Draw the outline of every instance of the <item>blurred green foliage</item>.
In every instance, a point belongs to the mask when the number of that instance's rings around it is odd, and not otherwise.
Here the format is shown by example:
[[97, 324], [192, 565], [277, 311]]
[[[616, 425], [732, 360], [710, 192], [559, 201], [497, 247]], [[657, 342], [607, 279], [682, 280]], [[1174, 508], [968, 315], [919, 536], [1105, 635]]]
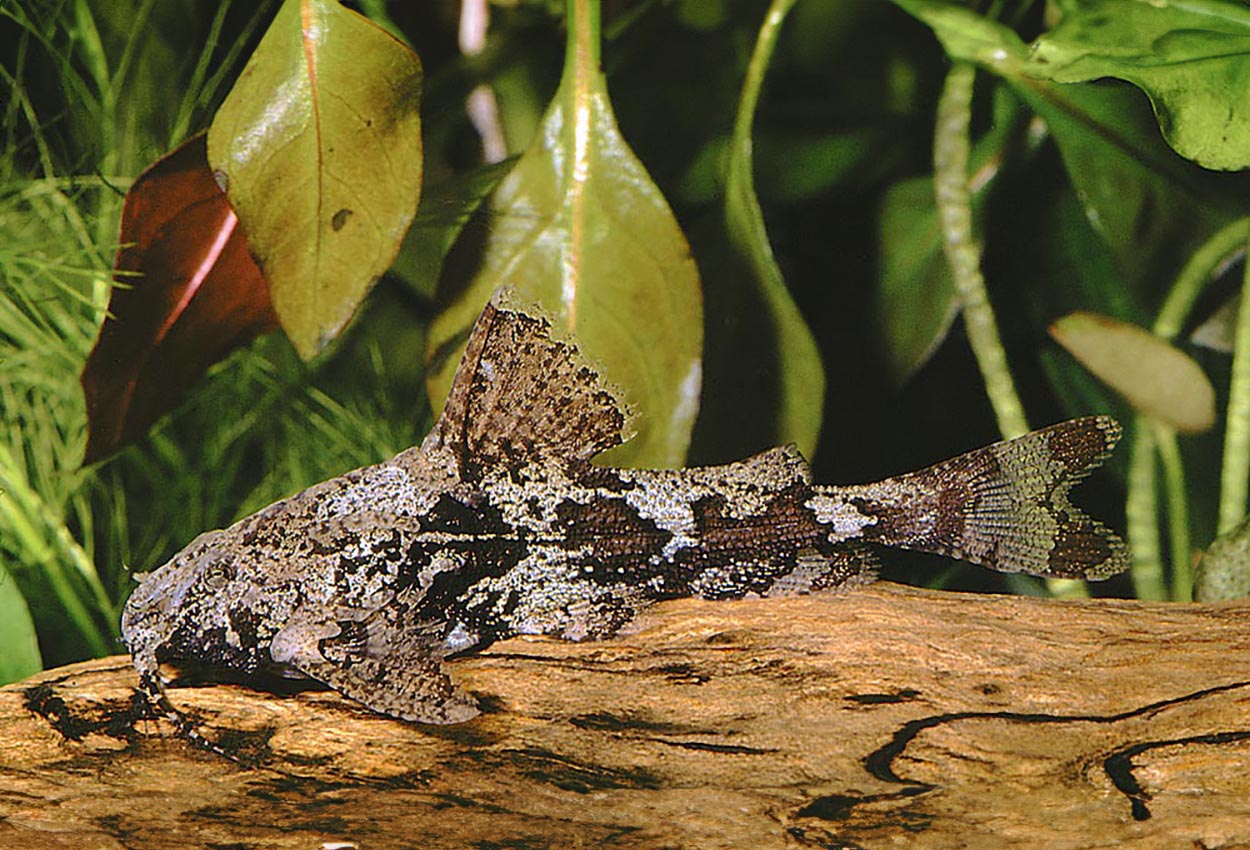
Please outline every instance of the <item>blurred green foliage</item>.
[[[797, 0], [766, 56], [743, 150], [743, 86], [767, 7], [756, 0], [644, 0], [604, 6], [602, 60], [619, 130], [666, 197], [692, 246], [704, 285], [708, 364], [690, 458], [713, 463], [759, 448], [778, 409], [811, 423], [816, 477], [831, 482], [875, 479], [919, 466], [998, 438], [995, 419], [956, 311], [930, 194], [935, 106], [952, 58], [982, 63], [972, 106], [970, 175], [981, 264], [1015, 386], [1032, 425], [1103, 410], [1132, 422], [1133, 411], [1050, 340], [1046, 327], [1066, 313], [1088, 309], [1151, 329], [1191, 258], [1250, 204], [1244, 173], [1206, 171], [1169, 148], [1154, 114], [1166, 102], [1170, 123], [1193, 112], [1175, 108], [1175, 91], [1138, 90], [1101, 52], [1088, 68], [1123, 80], [1059, 83], [1002, 59], [1052, 26], [1046, 2], [999, 2], [993, 20], [966, 3]], [[378, 461], [416, 442], [430, 423], [422, 375], [427, 329], [440, 307], [438, 266], [471, 214], [492, 227], [484, 194], [516, 159], [487, 169], [463, 103], [474, 86], [492, 87], [509, 153], [525, 151], [561, 79], [563, 10], [548, 0], [496, 5], [485, 50], [467, 57], [456, 48], [457, 2], [359, 4], [411, 42], [425, 66], [425, 197], [405, 250], [344, 335], [312, 363], [302, 364], [283, 337], [265, 338], [221, 364], [146, 439], [94, 468], [80, 469], [86, 424], [77, 378], [103, 315], [122, 193], [141, 168], [208, 123], [278, 5], [197, 0], [9, 0], [0, 10], [0, 606], [6, 609], [2, 654], [32, 645], [22, 603], [28, 606], [45, 666], [119, 650], [117, 616], [135, 571], [152, 569], [201, 531], [226, 524], [279, 497], [353, 467]], [[1166, 335], [1195, 357], [1216, 388], [1220, 421], [1211, 432], [1178, 439], [1183, 476], [1154, 476], [1154, 444], [1145, 427], [1077, 497], [1093, 513], [1123, 529], [1126, 503], [1159, 544], [1181, 498], [1194, 547], [1215, 538], [1232, 358], [1185, 342], [1190, 331], [1239, 289], [1231, 248], [1202, 269]], [[889, 577], [954, 587], [1040, 592], [1041, 585], [920, 556], [889, 555]], [[811, 378], [792, 391], [774, 381], [784, 351], [808, 328], [826, 380], [821, 410], [794, 409], [794, 391], [814, 405]], [[777, 285], [793, 300], [805, 330], [743, 334]], [[1115, 12], [1114, 1], [1060, 3], [1073, 39], [1130, 38], [1123, 28], [1078, 26], [1084, 14]], [[1163, 576], [1152, 594], [1168, 595], [1173, 562], [1148, 537], [1143, 548]], [[1239, 24], [1235, 15], [1218, 33], [1173, 45], [1208, 51]], [[1142, 13], [1170, 14], [1170, 4], [1118, 0]], [[1234, 52], [1221, 68], [1239, 80], [1250, 59]], [[1097, 593], [1129, 595], [1134, 587], [1125, 578], [1098, 586]], [[766, 276], [773, 290], [742, 290], [742, 275]], [[28, 674], [37, 660], [29, 653], [0, 677]], [[1192, 144], [1201, 124], [1167, 132]], [[1231, 88], [1220, 107], [1244, 118]], [[726, 239], [726, 202], [740, 205]], [[1149, 34], [1173, 24], [1152, 16]], [[1205, 0], [1217, 12], [1240, 4]]]

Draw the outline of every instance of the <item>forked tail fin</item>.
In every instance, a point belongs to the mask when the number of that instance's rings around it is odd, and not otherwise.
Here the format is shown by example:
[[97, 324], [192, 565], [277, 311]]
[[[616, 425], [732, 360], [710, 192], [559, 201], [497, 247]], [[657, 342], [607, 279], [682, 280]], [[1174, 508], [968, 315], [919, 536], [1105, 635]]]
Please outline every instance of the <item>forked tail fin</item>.
[[868, 485], [816, 488], [823, 497], [854, 509], [861, 519], [859, 538], [884, 545], [946, 555], [997, 570], [1067, 578], [1105, 579], [1129, 567], [1131, 555], [1118, 535], [1070, 504], [1068, 491], [1106, 458], [1122, 433], [1119, 424], [1108, 416], [1093, 416], [1064, 422], [967, 453], [922, 470]]

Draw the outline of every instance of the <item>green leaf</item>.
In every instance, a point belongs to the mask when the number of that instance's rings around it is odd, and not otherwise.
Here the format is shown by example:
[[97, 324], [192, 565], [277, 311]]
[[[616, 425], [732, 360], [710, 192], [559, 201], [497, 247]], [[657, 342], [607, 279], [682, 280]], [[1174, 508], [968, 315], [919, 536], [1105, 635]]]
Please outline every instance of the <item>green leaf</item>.
[[1209, 169], [1236, 170], [1250, 166], [1250, 8], [1224, 0], [1067, 0], [1060, 24], [1035, 42], [1024, 72], [1063, 84], [1112, 77], [1132, 82], [1148, 94], [1164, 135], [1178, 153]]
[[967, 7], [944, 0], [895, 0], [896, 4], [933, 29], [946, 52], [953, 59], [977, 63], [1004, 75], [1011, 75], [1017, 72], [1027, 57], [1027, 48], [1017, 34], [1006, 26], [976, 13]]
[[1231, 216], [1218, 194], [1226, 188], [1217, 184], [1217, 177], [1176, 156], [1161, 140], [1143, 99], [1136, 91], [1124, 86], [1060, 85], [1022, 78], [1012, 81], [1012, 90], [1046, 120], [1087, 218], [1111, 250], [1121, 273], [1137, 292], [1155, 292], [1179, 271], [1177, 255], [1202, 242]]
[[1180, 432], [1195, 433], [1209, 429], [1215, 422], [1214, 390], [1207, 376], [1194, 360], [1161, 338], [1139, 327], [1094, 313], [1076, 312], [1057, 320], [1050, 328], [1051, 335], [1090, 371], [1124, 396], [1135, 409]]
[[430, 329], [429, 395], [442, 406], [469, 327], [491, 295], [500, 286], [510, 286], [523, 300], [539, 303], [563, 330], [573, 335], [637, 412], [636, 437], [609, 454], [617, 465], [676, 466], [683, 464], [699, 400], [702, 342], [702, 308], [698, 275], [686, 242], [664, 198], [619, 133], [598, 63], [598, 27], [593, 4], [577, 0], [569, 8], [569, 46], [562, 80], [533, 143], [493, 195], [481, 229], [465, 233], [453, 253], [476, 266], [466, 284], [455, 290]]
[[[899, 4], [931, 26], [951, 57], [975, 62], [1008, 80], [1015, 94], [1046, 120], [1090, 221], [1111, 247], [1121, 270], [1133, 286], [1153, 292], [1176, 274], [1175, 257], [1190, 245], [1196, 245], [1228, 219], [1230, 199], [1220, 196], [1228, 187], [1173, 153], [1165, 144], [1139, 95], [1125, 87], [1093, 85], [1062, 85], [1036, 51], [1029, 53], [1012, 31], [961, 6], [939, 0], [898, 0]], [[1107, 27], [1119, 27], [1118, 18], [1106, 18]], [[1083, 0], [1074, 0], [1082, 11], [1088, 7]], [[1137, 0], [1123, 0], [1137, 7]]]
[[1206, 602], [1243, 598], [1250, 595], [1250, 518], [1247, 518], [1232, 530], [1216, 539], [1203, 555], [1196, 571], [1194, 594], [1196, 600]]
[[0, 684], [5, 684], [23, 679], [42, 670], [42, 662], [33, 622], [24, 598], [15, 581], [4, 569], [0, 567]]
[[[825, 373], [814, 338], [790, 293], [775, 260], [754, 187], [751, 131], [762, 83], [782, 23], [794, 0], [774, 0], [761, 28], [743, 88], [727, 166], [725, 190], [724, 227], [737, 264], [745, 274], [719, 281], [708, 305], [709, 325], [719, 337], [709, 341], [708, 385], [718, 395], [705, 415], [710, 427], [729, 427], [739, 432], [736, 439], [749, 442], [744, 448], [756, 450], [780, 443], [794, 443], [809, 459], [814, 452], [824, 411]], [[732, 439], [719, 441], [727, 453], [735, 453]], [[755, 363], [743, 363], [742, 351], [752, 353]]]
[[474, 215], [515, 164], [512, 159], [483, 166], [455, 177], [426, 185], [423, 190], [421, 205], [390, 271], [410, 285], [412, 290], [424, 298], [433, 299], [444, 260], [461, 233], [470, 223]]
[[[944, 250], [932, 176], [904, 179], [887, 190], [883, 200], [878, 232], [881, 267], [876, 311], [894, 379], [901, 383], [922, 367], [948, 334], [959, 311], [958, 294]], [[996, 91], [993, 129], [975, 143], [970, 155], [970, 182], [974, 215], [979, 216], [989, 189], [994, 184], [1004, 158], [1025, 128], [1026, 112], [1004, 87]]]
[[1196, 327], [1188, 339], [1193, 344], [1226, 354], [1234, 353], [1236, 328], [1240, 306], [1240, 294], [1233, 296], [1222, 303]]
[[958, 312], [958, 294], [943, 250], [931, 177], [923, 176], [902, 181], [888, 190], [883, 203], [879, 233], [882, 268], [878, 298], [878, 313], [893, 374], [897, 381], [903, 382], [925, 363], [946, 336]]
[[417, 209], [422, 171], [419, 107], [422, 78], [420, 62], [412, 51], [378, 27], [333, 0], [286, 0], [215, 118], [209, 132], [209, 160], [225, 187], [251, 248], [268, 281], [274, 306], [284, 329], [303, 358], [313, 358], [346, 324], [375, 280], [390, 266]]
[[[798, 132], [757, 134], [753, 144], [759, 155], [755, 182], [760, 196], [769, 201], [792, 203], [818, 198], [847, 185], [863, 185], [872, 181], [895, 164], [897, 131], [877, 125], [867, 125], [842, 132], [819, 134]], [[693, 204], [710, 202], [723, 193], [723, 180], [733, 141], [731, 135], [713, 136], [699, 151], [683, 175], [678, 190], [680, 201]]]

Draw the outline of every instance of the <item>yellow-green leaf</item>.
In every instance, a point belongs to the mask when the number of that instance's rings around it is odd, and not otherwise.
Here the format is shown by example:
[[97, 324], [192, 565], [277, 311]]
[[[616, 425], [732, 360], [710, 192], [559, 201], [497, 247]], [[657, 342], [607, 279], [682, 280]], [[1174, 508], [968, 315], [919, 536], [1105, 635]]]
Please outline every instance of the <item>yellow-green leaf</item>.
[[280, 323], [303, 358], [315, 356], [346, 324], [375, 280], [391, 265], [417, 208], [422, 170], [419, 106], [422, 78], [420, 61], [408, 47], [335, 0], [286, 0], [215, 118], [209, 132], [209, 162], [224, 184], [252, 251], [265, 274]]
[[1091, 372], [1125, 397], [1135, 409], [1181, 432], [1199, 432], [1210, 428], [1215, 420], [1214, 389], [1200, 366], [1190, 357], [1160, 337], [1136, 326], [1094, 313], [1078, 312], [1065, 316], [1050, 326], [1051, 336]]
[[570, 4], [569, 45], [563, 79], [532, 144], [492, 196], [483, 233], [471, 278], [453, 293], [430, 329], [429, 395], [440, 406], [445, 399], [467, 330], [495, 289], [508, 285], [525, 301], [537, 303], [578, 342], [635, 409], [635, 438], [610, 453], [614, 465], [675, 466], [683, 464], [699, 399], [702, 343], [702, 307], [698, 276], [687, 243], [663, 197], [619, 133], [597, 59], [598, 28], [592, 3], [578, 0]]

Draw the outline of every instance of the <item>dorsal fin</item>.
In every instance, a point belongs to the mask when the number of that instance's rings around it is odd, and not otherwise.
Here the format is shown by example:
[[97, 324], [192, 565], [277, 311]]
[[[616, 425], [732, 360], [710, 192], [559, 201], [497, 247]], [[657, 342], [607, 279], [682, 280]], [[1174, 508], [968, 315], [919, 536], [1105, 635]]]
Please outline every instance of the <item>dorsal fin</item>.
[[584, 461], [623, 442], [629, 414], [574, 343], [553, 339], [551, 322], [536, 310], [523, 310], [513, 304], [509, 292], [503, 289], [492, 298], [474, 324], [442, 414], [422, 449], [439, 446], [451, 449], [459, 460], [462, 477], [473, 478], [484, 468], [514, 466], [542, 458]]

